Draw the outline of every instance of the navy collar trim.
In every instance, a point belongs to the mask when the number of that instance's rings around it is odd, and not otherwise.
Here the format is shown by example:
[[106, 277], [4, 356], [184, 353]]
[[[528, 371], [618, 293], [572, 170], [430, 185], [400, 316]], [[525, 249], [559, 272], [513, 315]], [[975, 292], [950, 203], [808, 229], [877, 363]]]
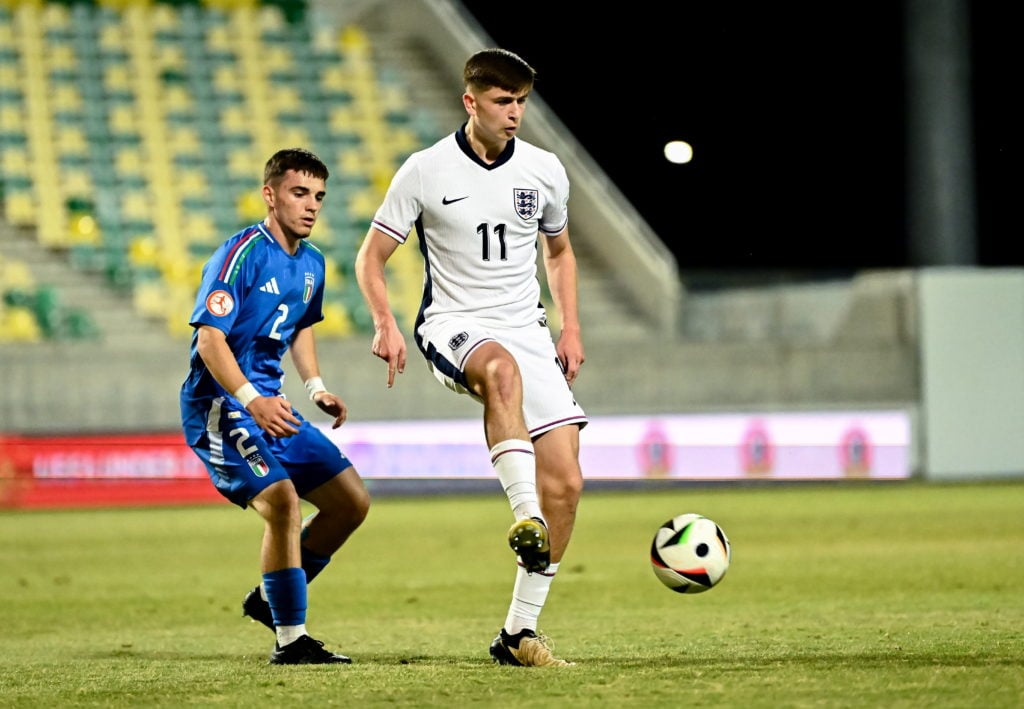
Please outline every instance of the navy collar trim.
[[489, 164], [482, 160], [475, 152], [470, 145], [465, 132], [467, 124], [465, 123], [456, 131], [455, 136], [457, 143], [462, 151], [466, 156], [477, 164], [485, 169], [490, 170], [494, 169], [508, 162], [512, 157], [514, 153], [516, 140], [514, 137], [508, 141], [504, 150], [493, 163]]

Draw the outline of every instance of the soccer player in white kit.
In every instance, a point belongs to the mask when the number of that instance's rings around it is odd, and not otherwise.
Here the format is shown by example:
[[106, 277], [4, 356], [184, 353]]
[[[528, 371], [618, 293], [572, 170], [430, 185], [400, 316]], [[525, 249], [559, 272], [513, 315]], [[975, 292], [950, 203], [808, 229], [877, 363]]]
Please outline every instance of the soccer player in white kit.
[[[515, 520], [507, 536], [519, 563], [508, 614], [489, 651], [496, 663], [519, 666], [557, 666], [571, 664], [553, 655], [546, 637], [537, 633], [537, 622], [571, 536], [583, 483], [579, 460], [579, 432], [588, 420], [570, 390], [584, 360], [577, 304], [577, 268], [568, 230], [569, 180], [558, 157], [516, 137], [535, 78], [534, 69], [517, 55], [498, 48], [479, 51], [465, 62], [463, 103], [469, 118], [459, 130], [409, 157], [397, 171], [356, 259], [356, 276], [375, 323], [372, 353], [387, 362], [389, 389], [406, 363], [406, 343], [389, 306], [385, 262], [416, 230], [425, 262], [423, 299], [412, 335], [434, 376], [449, 389], [481, 401], [486, 439], [492, 464], [508, 498]], [[548, 327], [537, 274], [538, 240], [553, 301], [559, 312], [561, 328], [556, 344]]]

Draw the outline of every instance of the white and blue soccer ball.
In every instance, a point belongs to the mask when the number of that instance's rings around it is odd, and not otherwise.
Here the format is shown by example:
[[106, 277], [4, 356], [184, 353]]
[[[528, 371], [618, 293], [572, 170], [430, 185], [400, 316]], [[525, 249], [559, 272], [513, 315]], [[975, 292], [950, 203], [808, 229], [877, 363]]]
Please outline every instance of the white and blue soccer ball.
[[668, 520], [657, 531], [651, 544], [651, 565], [656, 576], [664, 585], [675, 592], [690, 594], [705, 592], [718, 584], [726, 574], [731, 562], [731, 543], [723, 530], [715, 521], [695, 513], [686, 513]]

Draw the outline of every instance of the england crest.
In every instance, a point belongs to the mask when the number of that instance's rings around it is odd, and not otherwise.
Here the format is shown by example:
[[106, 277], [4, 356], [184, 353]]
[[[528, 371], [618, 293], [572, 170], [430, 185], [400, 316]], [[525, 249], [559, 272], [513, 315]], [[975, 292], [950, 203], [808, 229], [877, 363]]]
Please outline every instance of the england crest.
[[514, 204], [516, 212], [520, 218], [525, 220], [533, 218], [536, 214], [538, 210], [539, 198], [539, 192], [535, 189], [514, 189]]

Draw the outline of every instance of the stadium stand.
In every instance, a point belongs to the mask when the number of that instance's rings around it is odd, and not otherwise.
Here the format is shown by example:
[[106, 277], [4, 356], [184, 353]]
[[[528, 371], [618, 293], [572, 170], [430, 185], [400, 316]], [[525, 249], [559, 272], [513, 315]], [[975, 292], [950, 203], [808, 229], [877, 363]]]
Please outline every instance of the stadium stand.
[[32, 310], [24, 301], [24, 294], [31, 292], [35, 286], [34, 279], [25, 262], [3, 259], [0, 263], [0, 281], [3, 285], [3, 290], [0, 294], [0, 341], [9, 342], [39, 342], [42, 337], [41, 329]]
[[[15, 2], [0, 3], [0, 182], [8, 225], [33, 231], [40, 247], [63, 253], [78, 271], [102, 275], [108, 286], [131, 300], [137, 314], [161, 323], [174, 338], [191, 334], [182, 312], [189, 312], [202, 263], [219, 241], [265, 214], [258, 192], [264, 160], [281, 146], [302, 145], [321, 155], [332, 169], [328, 198], [314, 240], [326, 253], [331, 273], [326, 319], [319, 331], [326, 338], [347, 336], [372, 326], [352, 274], [352, 258], [391, 176], [404, 157], [434, 137], [430, 125], [410, 119], [400, 75], [377, 68], [369, 35], [353, 24], [333, 33], [316, 27], [299, 1], [209, 0], [146, 2]], [[418, 302], [422, 265], [417, 249], [404, 249], [391, 267], [399, 284], [394, 303], [399, 316], [411, 324]], [[37, 322], [44, 337], [53, 330], [46, 318]]]
[[[180, 323], [192, 303], [177, 311], [167, 304], [174, 283], [190, 279], [214, 242], [259, 216], [258, 175], [266, 156], [254, 149], [262, 122], [273, 120], [305, 133], [332, 168], [329, 196], [315, 240], [326, 249], [336, 271], [328, 320], [322, 327], [321, 358], [361, 420], [476, 415], [476, 409], [450, 397], [421, 366], [409, 366], [398, 396], [384, 395], [379, 361], [369, 353], [370, 337], [358, 319], [362, 303], [351, 277], [351, 255], [397, 157], [418, 141], [434, 141], [464, 118], [456, 79], [468, 53], [488, 41], [452, 2], [403, 0], [401, 13], [383, 0], [344, 3], [310, 0], [308, 16], [280, 4], [260, 3], [0, 0], [0, 179], [6, 216], [0, 222], [0, 256], [29, 265], [37, 286], [58, 286], [59, 302], [86, 307], [102, 331], [100, 340], [50, 346], [39, 328], [40, 343], [0, 343], [5, 378], [17, 386], [0, 387], [0, 416], [8, 432], [171, 431], [178, 429], [176, 394], [188, 349]], [[580, 265], [580, 309], [588, 340], [587, 376], [575, 387], [591, 414], [906, 404], [919, 395], [914, 277], [904, 273], [865, 274], [847, 283], [687, 293], [666, 247], [538, 96], [523, 138], [553, 148], [564, 160], [573, 184], [573, 238]], [[157, 225], [151, 152], [163, 155], [183, 238], [172, 255]], [[229, 40], [245, 21], [270, 38], [297, 37], [290, 51], [266, 51], [266, 68], [250, 69]], [[39, 220], [48, 216], [36, 194], [36, 180], [59, 171], [60, 198], [49, 202], [62, 217], [64, 246], [42, 247]], [[247, 78], [256, 74], [300, 102], [252, 122]], [[399, 309], [418, 301], [422, 265], [416, 248], [398, 250], [411, 265], [391, 281], [404, 287]], [[165, 142], [148, 137], [140, 96], [145, 95]], [[34, 81], [61, 83], [61, 91], [31, 87], [23, 57], [32, 46]], [[29, 141], [40, 137], [51, 162], [41, 169]], [[53, 138], [64, 130], [68, 154], [60, 164]], [[290, 399], [305, 397], [301, 380], [284, 383]], [[49, 45], [69, 44], [76, 63]], [[134, 62], [142, 43], [149, 47], [139, 71]], [[378, 128], [391, 137], [383, 144], [371, 143]], [[50, 116], [59, 102], [63, 124]], [[86, 138], [85, 155], [75, 130]]]

